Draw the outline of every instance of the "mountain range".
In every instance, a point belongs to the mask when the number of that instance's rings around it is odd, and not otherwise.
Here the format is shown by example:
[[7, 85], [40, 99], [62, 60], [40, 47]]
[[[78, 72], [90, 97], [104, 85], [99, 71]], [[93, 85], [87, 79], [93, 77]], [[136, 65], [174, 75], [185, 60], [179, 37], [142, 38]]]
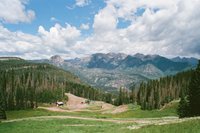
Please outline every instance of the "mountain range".
[[154, 79], [168, 75], [172, 75], [182, 71], [195, 68], [199, 60], [195, 58], [177, 57], [171, 59], [158, 55], [146, 55], [138, 53], [134, 55], [128, 55], [121, 53], [106, 53], [108, 54], [101, 53], [97, 53], [83, 58], [78, 58], [66, 60], [62, 59], [59, 55], [55, 55], [48, 60], [41, 60], [38, 62], [44, 62], [52, 64], [72, 72], [77, 75], [80, 79], [89, 84], [96, 87], [104, 89], [108, 91], [114, 91], [119, 88], [122, 87], [128, 88], [133, 85], [137, 85], [141, 82], [150, 79]]

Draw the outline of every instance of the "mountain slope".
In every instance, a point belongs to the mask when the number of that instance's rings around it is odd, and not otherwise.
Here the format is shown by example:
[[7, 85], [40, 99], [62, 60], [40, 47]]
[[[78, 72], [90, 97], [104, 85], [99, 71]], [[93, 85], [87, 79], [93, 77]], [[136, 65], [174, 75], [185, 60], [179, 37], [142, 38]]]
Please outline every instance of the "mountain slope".
[[133, 84], [139, 85], [140, 82], [158, 78], [168, 75], [174, 74], [188, 69], [195, 68], [196, 64], [195, 63], [191, 64], [191, 62], [178, 61], [157, 55], [144, 55], [138, 53], [134, 55], [128, 55], [120, 53], [109, 53], [105, 54], [101, 53], [98, 53], [82, 58], [77, 58], [63, 61], [60, 57], [56, 56], [58, 60], [62, 60], [62, 63], [56, 61], [52, 61], [52, 58], [47, 62], [54, 65], [58, 66], [64, 69], [72, 72], [77, 75], [80, 79], [93, 86], [107, 90], [111, 90], [110, 91], [118, 89], [121, 87], [129, 88]]
[[[65, 92], [70, 92], [77, 95], [88, 98], [96, 100], [102, 100], [104, 99], [108, 101], [105, 97], [108, 95], [103, 92], [93, 88], [81, 82], [79, 78], [71, 73], [62, 69], [56, 67], [49, 64], [41, 63], [34, 63], [23, 60], [22, 59], [18, 60], [12, 59], [13, 60], [8, 60], [1, 60], [0, 63], [0, 106], [7, 110], [22, 109], [32, 108], [37, 107], [38, 103], [50, 103], [55, 102], [58, 100], [62, 100], [66, 98], [64, 95]], [[98, 95], [99, 97], [95, 96]]]
[[44, 63], [34, 63], [26, 61], [21, 59], [22, 60], [8, 60], [0, 61], [0, 71], [11, 71], [13, 70], [17, 72], [18, 71], [26, 71], [30, 70], [30, 69], [38, 72], [45, 73], [51, 75], [55, 75], [57, 78], [65, 80], [76, 83], [80, 83], [80, 79], [78, 77], [67, 71], [65, 71], [63, 70], [48, 64]]
[[123, 54], [118, 53], [120, 54], [110, 53], [106, 54], [100, 53], [96, 53], [98, 54], [93, 54], [91, 57], [89, 62], [88, 63], [87, 67], [90, 68], [97, 68], [110, 69], [114, 69], [118, 67], [126, 56], [127, 55]]
[[198, 59], [192, 57], [188, 58], [184, 57], [180, 58], [182, 57], [176, 57], [171, 59], [173, 60], [171, 61], [178, 62], [182, 62], [187, 63], [193, 66], [196, 66], [198, 63]]
[[188, 87], [191, 80], [192, 76], [195, 71], [196, 70], [189, 70], [187, 71], [182, 72], [175, 74], [177, 75], [163, 77], [159, 79], [154, 80], [150, 80], [147, 82], [146, 83], [142, 82], [139, 87], [139, 90], [137, 96], [137, 100], [139, 105], [141, 105], [141, 108], [144, 109], [150, 110], [154, 109], [158, 109], [163, 106], [166, 104], [164, 103], [168, 103], [173, 100], [178, 100], [181, 96], [185, 96], [186, 95], [188, 91]]

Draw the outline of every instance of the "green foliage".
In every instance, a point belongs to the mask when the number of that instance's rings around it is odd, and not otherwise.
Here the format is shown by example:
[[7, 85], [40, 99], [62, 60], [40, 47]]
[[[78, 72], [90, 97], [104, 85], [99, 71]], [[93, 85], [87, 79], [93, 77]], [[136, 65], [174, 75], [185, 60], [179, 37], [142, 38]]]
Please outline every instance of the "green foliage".
[[189, 102], [190, 114], [192, 116], [200, 116], [200, 60], [197, 68], [194, 74], [193, 74], [191, 82], [189, 86], [189, 94], [188, 98]]
[[180, 96], [186, 96], [186, 95], [188, 92], [188, 88], [191, 78], [191, 76], [194, 71], [195, 70], [190, 70], [188, 71], [179, 73], [173, 76], [169, 76], [155, 80], [150, 80], [146, 83], [142, 82], [140, 85], [139, 90], [137, 96], [137, 102], [140, 106], [141, 104], [142, 109], [147, 110], [158, 109], [160, 108], [171, 101], [175, 99], [179, 99]]
[[115, 99], [115, 105], [119, 105], [128, 104], [130, 103], [130, 94], [127, 89], [120, 88], [119, 91], [118, 97]]
[[187, 117], [189, 114], [188, 108], [189, 110], [188, 103], [188, 99], [187, 101], [186, 97], [181, 97], [181, 98], [178, 109], [177, 112], [178, 110], [178, 114], [180, 118]]
[[105, 93], [86, 85], [81, 84], [80, 80], [75, 76], [70, 73], [63, 70], [47, 64], [40, 64], [32, 63], [22, 60], [9, 60], [4, 61], [0, 61], [0, 99], [1, 105], [4, 110], [15, 110], [33, 108], [37, 107], [39, 103], [52, 103], [58, 101], [66, 100], [65, 92], [70, 92], [75, 95], [84, 97], [89, 99], [96, 100], [109, 101], [107, 97], [111, 95]]
[[193, 73], [191, 81], [189, 85], [188, 98], [188, 102], [186, 105], [185, 100], [181, 100], [180, 105], [182, 105], [178, 111], [182, 113], [179, 113], [180, 118], [181, 117], [196, 116], [200, 116], [200, 60], [199, 63], [194, 73]]
[[66, 82], [65, 85], [65, 92], [71, 93], [77, 96], [83, 97], [88, 99], [93, 100], [104, 101], [108, 103], [112, 103], [112, 100], [111, 100], [113, 96], [114, 95], [109, 94], [111, 93], [106, 93], [102, 91], [99, 89], [95, 89], [92, 87], [87, 85], [79, 84], [75, 84], [71, 82]]
[[0, 119], [7, 119], [6, 113], [4, 109], [1, 107], [0, 108]]

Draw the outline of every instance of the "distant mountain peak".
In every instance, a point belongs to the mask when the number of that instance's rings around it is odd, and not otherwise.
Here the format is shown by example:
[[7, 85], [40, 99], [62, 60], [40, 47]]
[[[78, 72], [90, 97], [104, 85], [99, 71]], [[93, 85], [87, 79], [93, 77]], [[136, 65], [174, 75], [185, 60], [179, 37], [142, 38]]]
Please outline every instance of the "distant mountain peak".
[[174, 74], [188, 69], [195, 68], [197, 59], [191, 58], [177, 57], [178, 60], [175, 61], [166, 57], [160, 55], [156, 55], [144, 54], [138, 53], [134, 55], [130, 55], [121, 53], [95, 53], [86, 57], [63, 60], [59, 55], [52, 56], [47, 62], [54, 65], [74, 73], [81, 78], [84, 82], [89, 84], [98, 88], [103, 88], [111, 92], [113, 88], [125, 87], [129, 87], [133, 83], [139, 84], [141, 81], [145, 81], [149, 79], [154, 79], [168, 75]]
[[186, 57], [180, 57], [178, 56], [171, 59], [171, 60], [175, 62], [180, 62], [187, 63], [193, 66], [196, 66], [198, 63], [198, 59], [193, 57], [188, 58]]
[[158, 57], [160, 57], [160, 56], [155, 54], [153, 55], [149, 55], [151, 54], [146, 55], [139, 53], [137, 53], [134, 55], [133, 56], [140, 59], [144, 61], [145, 60], [152, 60]]
[[145, 55], [140, 53], [136, 53], [134, 56], [134, 57], [143, 58], [145, 57]]
[[50, 60], [51, 62], [57, 65], [63, 64], [64, 63], [64, 59], [60, 56], [59, 55], [55, 55], [51, 57]]
[[101, 53], [98, 53], [91, 55], [91, 58], [89, 62], [88, 63], [87, 67], [90, 68], [100, 68], [109, 69], [113, 69], [119, 66], [122, 61], [127, 57], [127, 55], [122, 53], [106, 53], [108, 54]]

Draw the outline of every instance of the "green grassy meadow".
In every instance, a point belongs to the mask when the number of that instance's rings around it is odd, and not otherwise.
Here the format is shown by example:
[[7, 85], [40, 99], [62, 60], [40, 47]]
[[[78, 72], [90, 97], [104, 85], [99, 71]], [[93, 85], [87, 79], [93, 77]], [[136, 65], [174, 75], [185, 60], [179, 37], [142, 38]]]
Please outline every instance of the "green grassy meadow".
[[35, 120], [26, 120], [13, 122], [1, 123], [0, 126], [0, 132], [3, 133], [17, 133], [15, 132], [22, 133], [56, 133], [54, 132], [61, 133], [113, 133], [111, 132], [119, 133], [123, 132], [124, 133], [173, 133], [199, 133], [200, 131], [200, 120], [193, 120], [181, 123], [173, 124], [158, 126], [152, 125], [148, 126], [138, 129], [129, 129], [128, 127], [134, 126], [134, 123], [125, 124], [121, 123], [103, 122], [86, 120], [66, 119], [39, 119]]
[[[145, 118], [152, 118], [163, 119], [167, 116], [177, 116], [176, 111], [178, 105], [177, 101], [167, 106], [161, 110], [145, 111], [141, 110], [139, 106], [129, 105], [129, 111], [117, 114], [102, 114], [99, 112], [55, 112], [49, 111], [42, 109], [26, 110], [14, 111], [8, 111], [7, 113], [8, 121], [2, 121], [0, 124], [0, 133], [59, 133], [113, 133], [111, 132], [120, 133], [162, 133], [200, 133], [200, 120], [190, 120], [183, 122], [174, 124], [158, 125], [153, 125], [153, 124], [141, 126], [141, 128], [137, 129], [132, 129], [132, 127], [138, 126], [138, 123], [133, 122], [131, 123], [120, 123], [104, 121], [90, 120], [86, 120], [67, 118], [62, 118], [63, 116], [74, 116], [101, 119], [125, 120], [141, 118], [145, 121]], [[52, 118], [47, 116], [57, 116], [62, 117], [60, 118]], [[48, 117], [39, 117], [41, 116], [46, 116]]]

